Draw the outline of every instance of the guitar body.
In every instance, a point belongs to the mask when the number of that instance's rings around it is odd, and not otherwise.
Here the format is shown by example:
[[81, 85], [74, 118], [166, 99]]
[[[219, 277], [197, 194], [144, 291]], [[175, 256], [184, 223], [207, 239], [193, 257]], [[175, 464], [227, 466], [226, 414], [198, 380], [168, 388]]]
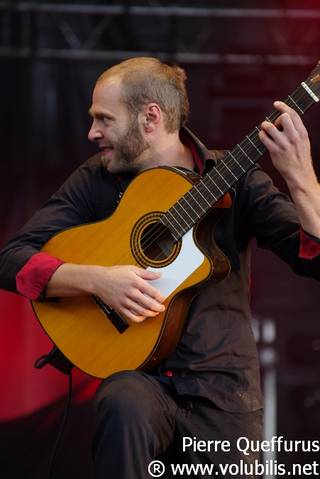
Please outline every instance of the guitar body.
[[52, 237], [42, 250], [71, 263], [110, 266], [131, 264], [162, 271], [161, 279], [152, 283], [166, 296], [166, 310], [154, 318], [147, 319], [141, 323], [128, 322], [123, 330], [115, 326], [106, 312], [97, 305], [95, 299], [89, 295], [57, 299], [57, 301], [33, 302], [33, 308], [41, 324], [51, 339], [71, 362], [85, 372], [93, 376], [103, 378], [117, 371], [138, 369], [147, 370], [154, 367], [174, 350], [179, 340], [191, 301], [200, 286], [208, 279], [219, 281], [229, 273], [229, 262], [212, 241], [206, 231], [213, 228], [212, 222], [218, 220], [224, 209], [231, 206], [231, 197], [227, 195], [193, 228], [177, 242], [167, 243], [161, 251], [162, 245], [154, 250], [144, 246], [152, 233], [161, 213], [165, 212], [185, 194], [190, 190], [196, 180], [194, 175], [187, 175], [177, 170], [165, 167], [147, 170], [139, 175], [131, 182], [114, 214], [105, 220], [68, 229]]

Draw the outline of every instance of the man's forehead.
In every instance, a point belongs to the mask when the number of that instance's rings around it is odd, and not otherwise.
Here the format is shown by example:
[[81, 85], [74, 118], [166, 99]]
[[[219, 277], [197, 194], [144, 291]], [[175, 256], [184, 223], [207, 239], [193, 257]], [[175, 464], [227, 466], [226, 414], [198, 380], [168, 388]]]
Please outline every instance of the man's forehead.
[[103, 113], [107, 110], [111, 112], [114, 110], [125, 109], [123, 102], [121, 100], [121, 83], [118, 81], [113, 79], [102, 80], [98, 81], [94, 89], [92, 99], [92, 104], [89, 110], [89, 114], [92, 115]]
[[94, 90], [111, 90], [119, 92], [121, 92], [122, 86], [122, 81], [120, 77], [114, 75], [112, 76], [104, 78], [105, 77], [99, 78], [95, 86]]

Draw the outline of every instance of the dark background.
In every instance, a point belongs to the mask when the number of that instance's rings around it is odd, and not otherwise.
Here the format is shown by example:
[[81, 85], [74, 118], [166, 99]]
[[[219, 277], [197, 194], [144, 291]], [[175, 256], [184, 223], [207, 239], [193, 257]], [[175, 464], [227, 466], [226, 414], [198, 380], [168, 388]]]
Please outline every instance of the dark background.
[[[320, 8], [318, 2], [274, 1], [269, 2], [247, 1], [184, 1], [178, 2], [150, 1], [76, 2], [31, 2], [0, 2], [0, 70], [1, 140], [0, 241], [4, 243], [81, 162], [96, 151], [86, 138], [90, 122], [88, 113], [93, 85], [98, 75], [109, 66], [130, 56], [143, 55], [159, 56], [168, 63], [178, 63], [186, 69], [191, 103], [190, 127], [211, 147], [231, 148], [272, 110], [272, 100], [285, 98], [306, 77], [319, 58], [320, 34]], [[297, 440], [319, 438], [320, 410], [320, 328], [318, 306], [320, 287], [316, 282], [294, 276], [289, 269], [270, 253], [257, 250], [253, 243], [252, 306], [261, 354], [263, 382], [268, 402], [266, 422], [276, 434]], [[36, 371], [31, 366], [35, 358], [50, 349], [50, 343], [34, 319], [28, 302], [12, 294], [0, 291], [1, 316], [0, 371], [2, 384], [0, 400], [0, 475], [5, 479], [46, 477], [50, 450], [56, 435], [67, 387], [67, 378], [51, 369]], [[72, 411], [57, 465], [57, 478], [91, 478], [90, 445], [93, 424], [92, 399], [97, 382], [76, 371]], [[314, 107], [304, 119], [310, 136], [315, 167], [319, 175], [320, 136], [319, 131], [320, 108]], [[310, 463], [316, 458], [311, 454], [278, 454], [278, 462]], [[286, 188], [266, 156], [261, 162], [280, 188]], [[263, 338], [271, 325], [276, 331], [274, 339]]]

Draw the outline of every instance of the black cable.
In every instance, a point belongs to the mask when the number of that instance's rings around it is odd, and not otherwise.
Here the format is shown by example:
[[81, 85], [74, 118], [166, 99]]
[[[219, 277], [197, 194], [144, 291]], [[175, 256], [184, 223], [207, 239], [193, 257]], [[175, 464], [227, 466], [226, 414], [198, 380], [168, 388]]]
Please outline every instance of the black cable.
[[56, 465], [56, 460], [61, 442], [62, 437], [64, 432], [68, 417], [70, 409], [71, 402], [72, 396], [72, 372], [70, 371], [68, 375], [68, 379], [69, 379], [68, 383], [69, 385], [68, 390], [68, 394], [66, 402], [64, 411], [60, 425], [56, 441], [53, 448], [51, 457], [49, 465], [48, 475], [48, 479], [53, 479], [54, 470]]

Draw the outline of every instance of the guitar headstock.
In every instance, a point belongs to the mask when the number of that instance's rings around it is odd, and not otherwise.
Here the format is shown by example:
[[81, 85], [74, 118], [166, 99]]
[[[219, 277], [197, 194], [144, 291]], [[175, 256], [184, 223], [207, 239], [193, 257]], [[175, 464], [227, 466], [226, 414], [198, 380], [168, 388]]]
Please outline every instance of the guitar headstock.
[[312, 91], [313, 93], [318, 99], [317, 101], [320, 101], [320, 61], [319, 61], [308, 77], [305, 82]]

